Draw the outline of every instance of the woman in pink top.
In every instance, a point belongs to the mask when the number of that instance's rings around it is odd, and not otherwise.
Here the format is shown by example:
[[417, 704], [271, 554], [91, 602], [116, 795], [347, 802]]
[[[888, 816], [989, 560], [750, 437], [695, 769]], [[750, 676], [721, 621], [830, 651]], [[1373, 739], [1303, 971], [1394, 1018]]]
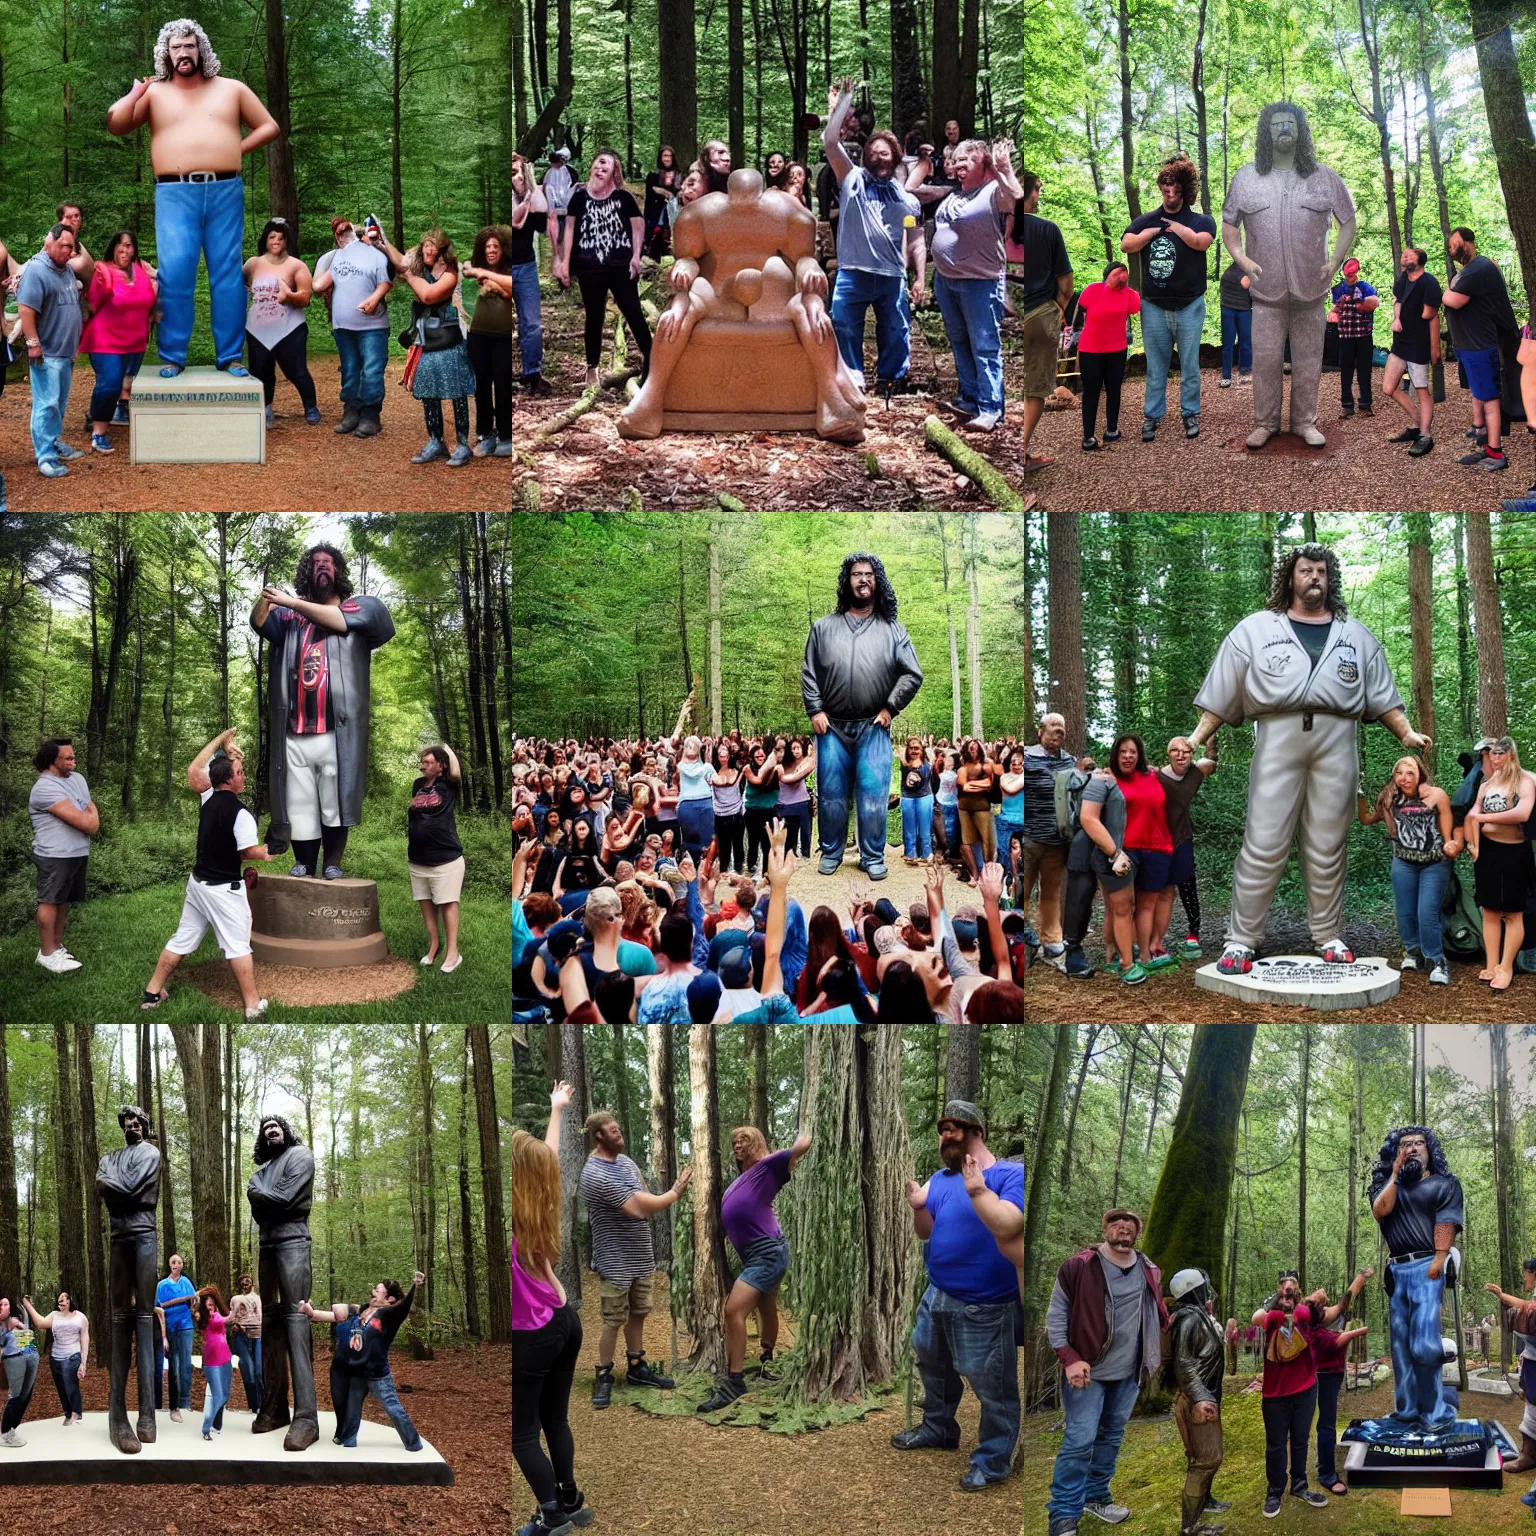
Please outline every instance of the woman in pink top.
[[81, 333], [80, 350], [88, 354], [97, 379], [90, 403], [92, 448], [106, 454], [114, 451], [108, 433], [109, 423], [127, 424], [127, 402], [132, 378], [138, 374], [147, 346], [151, 320], [157, 317], [158, 283], [155, 275], [139, 258], [136, 237], [126, 228], [111, 236], [105, 258], [97, 263], [85, 297], [92, 312]]
[[[226, 1331], [230, 1316], [216, 1285], [208, 1284], [199, 1289], [194, 1317], [204, 1328], [202, 1363], [206, 1383], [204, 1416], [202, 1430], [203, 1440], [211, 1440], [215, 1418], [220, 1415], [230, 1395], [232, 1374], [232, 1356]], [[210, 1298], [218, 1301], [217, 1308]]]
[[1103, 439], [1106, 443], [1119, 440], [1121, 434], [1118, 424], [1122, 386], [1128, 354], [1128, 318], [1141, 310], [1141, 295], [1129, 286], [1127, 265], [1116, 261], [1106, 267], [1103, 280], [1089, 285], [1081, 294], [1080, 305], [1086, 317], [1078, 347], [1082, 384], [1083, 451], [1096, 451], [1101, 445], [1094, 435], [1101, 388], [1105, 398], [1106, 428]]

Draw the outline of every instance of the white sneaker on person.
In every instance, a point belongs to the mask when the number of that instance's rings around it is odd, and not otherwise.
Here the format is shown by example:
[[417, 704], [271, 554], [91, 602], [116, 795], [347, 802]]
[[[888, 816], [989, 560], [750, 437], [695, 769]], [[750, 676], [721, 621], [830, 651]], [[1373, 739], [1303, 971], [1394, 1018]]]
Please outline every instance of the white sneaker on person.
[[1113, 1524], [1121, 1523], [1130, 1517], [1131, 1510], [1110, 1500], [1085, 1502], [1084, 1513], [1090, 1513], [1106, 1523]]
[[36, 963], [53, 972], [62, 974], [82, 968], [81, 962], [75, 959], [62, 949], [57, 949], [50, 955], [45, 955], [39, 950], [36, 957]]
[[268, 1011], [269, 1003], [267, 999], [262, 998], [255, 1007], [245, 1009], [245, 1017], [247, 1021], [255, 1020]]
[[22, 1448], [27, 1443], [14, 1429], [0, 1436], [0, 1443], [11, 1448]]
[[1429, 980], [1431, 984], [1449, 984], [1450, 980], [1448, 968], [1443, 960], [1435, 963], [1430, 973]]
[[984, 409], [964, 425], [965, 430], [973, 430], [990, 432], [996, 429], [1001, 419], [1000, 413]]

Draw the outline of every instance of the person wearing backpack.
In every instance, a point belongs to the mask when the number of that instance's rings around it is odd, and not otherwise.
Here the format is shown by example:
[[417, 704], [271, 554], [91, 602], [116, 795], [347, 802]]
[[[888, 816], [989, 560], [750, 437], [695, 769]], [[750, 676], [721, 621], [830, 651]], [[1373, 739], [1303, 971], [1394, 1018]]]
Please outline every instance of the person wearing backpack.
[[1091, 917], [1095, 886], [1104, 892], [1106, 957], [1114, 949], [1121, 957], [1121, 980], [1133, 986], [1145, 980], [1147, 973], [1134, 959], [1134, 902], [1135, 858], [1123, 848], [1128, 812], [1127, 801], [1116, 779], [1076, 769], [1057, 785], [1058, 801], [1069, 802], [1068, 819], [1077, 825], [1067, 855], [1067, 886], [1063, 907], [1064, 975], [1082, 979], [1094, 974], [1081, 949]]
[[1062, 933], [1062, 899], [1067, 870], [1067, 856], [1072, 834], [1058, 826], [1055, 805], [1057, 780], [1079, 766], [1075, 755], [1063, 750], [1067, 725], [1061, 713], [1048, 713], [1039, 722], [1036, 744], [1024, 748], [1024, 798], [1022, 887], [1019, 900], [1026, 906], [1038, 879], [1039, 887], [1039, 932], [1046, 961], [1060, 968], [1065, 951]]

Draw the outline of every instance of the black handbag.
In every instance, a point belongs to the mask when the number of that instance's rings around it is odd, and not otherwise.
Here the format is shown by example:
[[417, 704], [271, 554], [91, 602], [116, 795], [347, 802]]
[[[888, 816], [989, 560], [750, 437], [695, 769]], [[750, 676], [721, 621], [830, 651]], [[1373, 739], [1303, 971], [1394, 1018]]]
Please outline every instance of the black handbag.
[[399, 336], [401, 347], [419, 346], [424, 353], [448, 350], [461, 344], [463, 339], [457, 310], [449, 300], [444, 300], [423, 310]]

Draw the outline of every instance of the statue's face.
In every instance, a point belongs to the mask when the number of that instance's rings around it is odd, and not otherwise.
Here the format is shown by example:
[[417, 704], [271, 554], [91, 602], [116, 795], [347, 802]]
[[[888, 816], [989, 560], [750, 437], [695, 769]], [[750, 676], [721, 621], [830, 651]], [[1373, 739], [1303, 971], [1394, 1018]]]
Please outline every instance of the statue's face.
[[1399, 1142], [1400, 1149], [1407, 1154], [1401, 1174], [1411, 1182], [1421, 1178], [1429, 1166], [1429, 1150], [1426, 1137], [1421, 1133], [1410, 1133], [1403, 1136]]
[[866, 562], [858, 562], [851, 569], [849, 575], [850, 591], [857, 605], [866, 606], [872, 602], [876, 588], [876, 577], [873, 567]]
[[168, 56], [173, 72], [177, 77], [186, 78], [197, 73], [199, 69], [199, 44], [195, 34], [185, 33], [171, 37], [168, 41], [167, 48]]
[[284, 1141], [284, 1132], [282, 1127], [275, 1119], [263, 1123], [262, 1132], [263, 1139], [270, 1147], [281, 1147]]
[[147, 1129], [142, 1120], [135, 1116], [128, 1116], [125, 1121], [123, 1128], [126, 1141], [130, 1146], [142, 1141], [147, 1133]]
[[1294, 149], [1299, 139], [1299, 124], [1295, 113], [1290, 111], [1279, 111], [1272, 116], [1270, 125], [1272, 140], [1276, 149]]
[[317, 551], [311, 558], [311, 579], [314, 591], [322, 593], [327, 592], [334, 588], [336, 573], [335, 561], [329, 553], [324, 551]]
[[1292, 595], [1306, 606], [1321, 606], [1326, 600], [1328, 592], [1328, 577], [1326, 561], [1303, 557], [1297, 560], [1292, 577]]

